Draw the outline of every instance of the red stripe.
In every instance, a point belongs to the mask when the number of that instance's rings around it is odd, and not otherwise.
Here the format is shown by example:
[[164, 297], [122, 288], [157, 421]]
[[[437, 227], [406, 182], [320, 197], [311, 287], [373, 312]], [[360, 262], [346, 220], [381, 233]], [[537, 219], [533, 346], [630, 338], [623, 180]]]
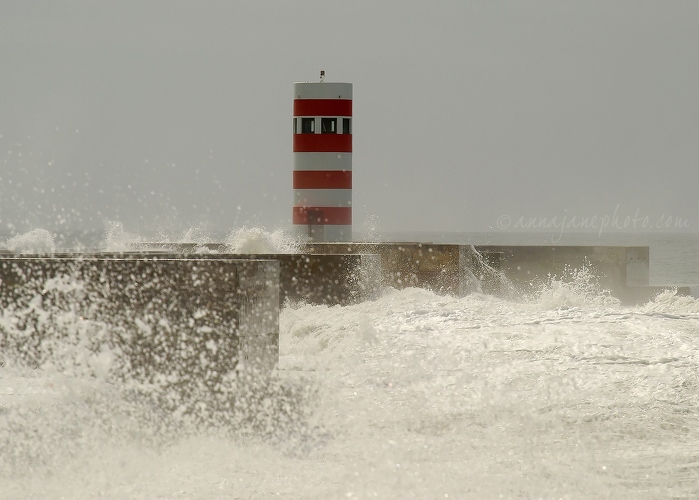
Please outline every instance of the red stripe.
[[293, 134], [293, 152], [352, 152], [352, 134]]
[[311, 217], [311, 224], [336, 225], [351, 225], [352, 221], [352, 216], [351, 207], [293, 207], [293, 224], [301, 225], [305, 225], [309, 224], [309, 210]]
[[352, 171], [324, 171], [293, 171], [293, 189], [352, 189]]
[[341, 116], [352, 117], [352, 100], [342, 99], [295, 99], [293, 112], [294, 116]]

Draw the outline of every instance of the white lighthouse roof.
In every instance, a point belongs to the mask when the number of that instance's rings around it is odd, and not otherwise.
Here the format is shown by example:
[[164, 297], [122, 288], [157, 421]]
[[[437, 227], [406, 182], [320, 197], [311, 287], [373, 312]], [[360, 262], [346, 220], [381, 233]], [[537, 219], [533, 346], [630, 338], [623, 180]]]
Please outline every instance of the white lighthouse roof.
[[294, 84], [294, 93], [296, 99], [352, 99], [352, 83], [332, 82], [300, 82]]

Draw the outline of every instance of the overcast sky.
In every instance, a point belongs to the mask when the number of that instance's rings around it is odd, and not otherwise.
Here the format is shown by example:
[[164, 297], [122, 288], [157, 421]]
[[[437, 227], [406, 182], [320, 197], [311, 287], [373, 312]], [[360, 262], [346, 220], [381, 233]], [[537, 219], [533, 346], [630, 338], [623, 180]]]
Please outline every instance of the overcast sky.
[[355, 228], [373, 220], [381, 230], [482, 231], [524, 218], [646, 216], [654, 223], [663, 216], [686, 221], [685, 230], [699, 232], [699, 1], [584, 1], [282, 1], [1, 1], [0, 6], [0, 229], [101, 228], [106, 221], [119, 221], [135, 231], [203, 226], [225, 231], [245, 224], [277, 229], [291, 227], [292, 105], [294, 81], [316, 81], [321, 68], [329, 80], [354, 83], [353, 196]]

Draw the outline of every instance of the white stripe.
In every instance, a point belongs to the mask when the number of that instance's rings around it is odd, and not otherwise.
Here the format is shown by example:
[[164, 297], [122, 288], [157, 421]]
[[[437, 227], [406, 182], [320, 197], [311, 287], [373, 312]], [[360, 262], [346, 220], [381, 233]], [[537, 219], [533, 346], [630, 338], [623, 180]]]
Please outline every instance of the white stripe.
[[294, 155], [294, 170], [318, 170], [341, 171], [352, 171], [352, 153], [332, 152], [296, 152]]
[[352, 95], [353, 87], [352, 83], [336, 82], [298, 82], [294, 84], [294, 92], [295, 98], [306, 99], [343, 99], [352, 100]]
[[352, 189], [298, 189], [294, 191], [294, 207], [306, 206], [311, 207], [352, 207]]
[[[352, 225], [316, 225], [312, 228], [315, 233], [312, 238], [316, 241], [323, 241], [348, 242], [352, 240]], [[294, 224], [292, 229], [293, 233], [297, 238], [305, 240], [308, 239], [309, 228], [307, 224]]]

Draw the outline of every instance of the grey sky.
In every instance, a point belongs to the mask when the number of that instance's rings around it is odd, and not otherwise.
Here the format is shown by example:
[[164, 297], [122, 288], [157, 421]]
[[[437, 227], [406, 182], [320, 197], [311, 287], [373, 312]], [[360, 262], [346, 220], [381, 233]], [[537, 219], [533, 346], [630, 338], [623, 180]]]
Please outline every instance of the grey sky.
[[279, 228], [290, 227], [292, 196], [291, 116], [294, 81], [315, 81], [323, 68], [328, 80], [354, 83], [353, 170], [355, 227], [374, 216], [381, 230], [478, 231], [496, 227], [498, 217], [585, 217], [618, 214], [681, 218], [699, 231], [699, 29], [699, 1], [616, 2], [312, 1], [204, 1], [0, 2], [0, 229], [102, 228], [104, 221], [117, 220], [133, 230], [186, 228], [197, 224], [224, 230], [245, 224]]

